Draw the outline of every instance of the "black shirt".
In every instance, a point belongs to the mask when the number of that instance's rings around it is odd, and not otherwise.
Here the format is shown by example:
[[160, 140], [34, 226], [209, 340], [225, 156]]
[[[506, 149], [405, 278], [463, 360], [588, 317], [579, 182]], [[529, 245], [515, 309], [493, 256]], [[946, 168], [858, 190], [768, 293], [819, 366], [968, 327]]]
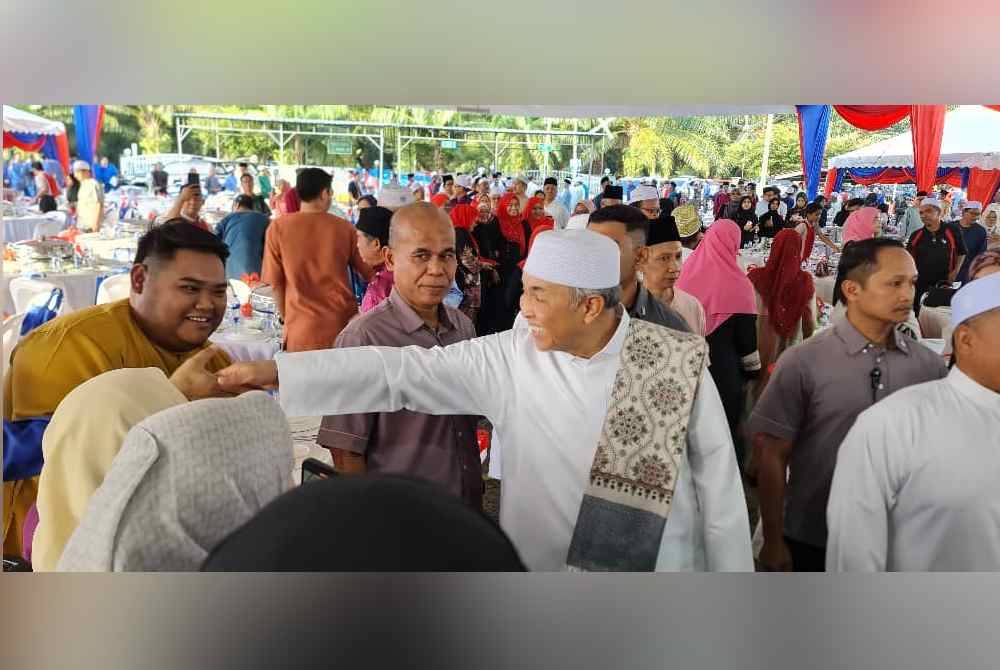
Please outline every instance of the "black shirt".
[[924, 289], [932, 287], [941, 282], [947, 282], [951, 271], [956, 267], [958, 257], [966, 255], [966, 251], [961, 232], [955, 224], [942, 223], [937, 232], [933, 234], [926, 226], [914, 232], [908, 240], [907, 248], [913, 257], [918, 270], [918, 287]]

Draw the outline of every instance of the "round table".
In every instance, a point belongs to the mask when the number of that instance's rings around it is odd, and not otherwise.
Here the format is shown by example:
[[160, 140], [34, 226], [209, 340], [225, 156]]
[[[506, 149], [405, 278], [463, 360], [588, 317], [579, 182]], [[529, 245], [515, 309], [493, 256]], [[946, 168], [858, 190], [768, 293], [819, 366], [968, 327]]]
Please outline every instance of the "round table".
[[120, 237], [111, 239], [103, 238], [100, 233], [84, 233], [77, 236], [76, 241], [82, 248], [89, 251], [95, 258], [130, 264], [135, 257], [139, 239], [133, 236]]
[[4, 217], [4, 242], [11, 243], [34, 239], [37, 226], [41, 223], [48, 223], [54, 220], [60, 222], [60, 230], [64, 229], [66, 224], [66, 218], [64, 213], [58, 213], [59, 217], [48, 217], [40, 214], [20, 217]]
[[268, 337], [262, 334], [231, 330], [217, 331], [210, 337], [210, 341], [225, 351], [236, 361], [253, 361], [272, 360], [280, 350], [281, 344], [279, 340]]
[[[91, 268], [61, 272], [44, 272], [45, 276], [36, 277], [41, 281], [49, 282], [62, 288], [64, 292], [63, 314], [95, 305], [99, 281], [116, 273], [119, 269], [114, 267], [103, 266], [96, 268]], [[17, 262], [6, 261], [3, 265], [3, 274], [0, 278], [0, 289], [3, 293], [4, 311], [8, 314], [14, 314], [14, 305], [10, 287], [11, 280], [21, 274]]]

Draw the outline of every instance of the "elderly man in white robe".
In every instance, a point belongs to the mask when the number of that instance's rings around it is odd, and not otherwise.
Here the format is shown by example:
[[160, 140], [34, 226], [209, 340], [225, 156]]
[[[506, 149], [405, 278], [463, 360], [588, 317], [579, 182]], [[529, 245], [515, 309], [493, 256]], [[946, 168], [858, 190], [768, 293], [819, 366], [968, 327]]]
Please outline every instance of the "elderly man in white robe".
[[1000, 273], [970, 282], [952, 297], [953, 349], [957, 362], [946, 378], [901, 390], [862, 413], [840, 447], [827, 510], [829, 533], [826, 562], [827, 571], [1000, 571], [1000, 449]]
[[[538, 571], [753, 571], [747, 508], [722, 404], [707, 368], [707, 346], [703, 338], [630, 318], [619, 306], [619, 251], [612, 240], [589, 230], [545, 231], [537, 237], [524, 267], [520, 322], [510, 331], [435, 349], [366, 347], [279, 355], [276, 361], [238, 364], [218, 373], [221, 386], [230, 391], [280, 386], [280, 400], [289, 415], [317, 415], [408, 410], [432, 414], [476, 414], [488, 417], [504, 442], [504, 481], [499, 521], [529, 568]], [[454, 254], [427, 262], [454, 262]]]

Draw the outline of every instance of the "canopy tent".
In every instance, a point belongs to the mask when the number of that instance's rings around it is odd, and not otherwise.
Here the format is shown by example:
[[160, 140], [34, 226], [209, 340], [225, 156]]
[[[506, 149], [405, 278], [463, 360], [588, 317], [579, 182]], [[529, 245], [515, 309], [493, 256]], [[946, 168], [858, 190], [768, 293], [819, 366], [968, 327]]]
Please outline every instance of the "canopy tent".
[[69, 152], [64, 123], [49, 120], [11, 106], [2, 105], [3, 148], [14, 147], [30, 152], [39, 152], [47, 158], [58, 160], [65, 173], [69, 172]]
[[681, 105], [568, 105], [564, 106], [552, 105], [479, 105], [463, 106], [413, 105], [430, 109], [444, 109], [467, 113], [473, 113], [508, 116], [518, 116], [560, 119], [594, 119], [610, 117], [620, 118], [647, 117], [729, 116], [749, 115], [790, 114], [795, 112], [795, 105]]
[[[1000, 183], [1000, 114], [984, 106], [963, 106], [944, 115], [944, 125], [935, 183], [945, 183], [968, 188], [970, 200], [991, 201]], [[836, 189], [847, 173], [858, 183], [904, 183], [916, 181], [912, 134], [907, 132], [830, 159], [831, 176], [836, 171], [830, 182]]]

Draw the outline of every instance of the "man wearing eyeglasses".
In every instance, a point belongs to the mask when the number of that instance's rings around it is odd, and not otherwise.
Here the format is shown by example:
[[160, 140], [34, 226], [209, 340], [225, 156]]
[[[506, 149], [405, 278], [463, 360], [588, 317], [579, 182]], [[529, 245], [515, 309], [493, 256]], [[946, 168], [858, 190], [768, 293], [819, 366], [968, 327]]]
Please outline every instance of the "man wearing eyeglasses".
[[764, 542], [759, 561], [763, 571], [824, 571], [827, 545], [827, 504], [840, 446], [860, 413], [902, 388], [944, 377], [948, 373], [940, 355], [898, 332], [895, 326], [908, 320], [917, 281], [917, 267], [900, 242], [885, 237], [846, 244], [838, 269], [833, 302], [846, 301], [846, 316], [836, 319], [832, 327], [783, 352], [749, 422], [755, 452], [749, 469], [758, 479]]
[[629, 204], [641, 210], [644, 215], [651, 221], [658, 219], [661, 213], [660, 202], [656, 188], [651, 186], [643, 185], [638, 187], [633, 191], [629, 200]]

